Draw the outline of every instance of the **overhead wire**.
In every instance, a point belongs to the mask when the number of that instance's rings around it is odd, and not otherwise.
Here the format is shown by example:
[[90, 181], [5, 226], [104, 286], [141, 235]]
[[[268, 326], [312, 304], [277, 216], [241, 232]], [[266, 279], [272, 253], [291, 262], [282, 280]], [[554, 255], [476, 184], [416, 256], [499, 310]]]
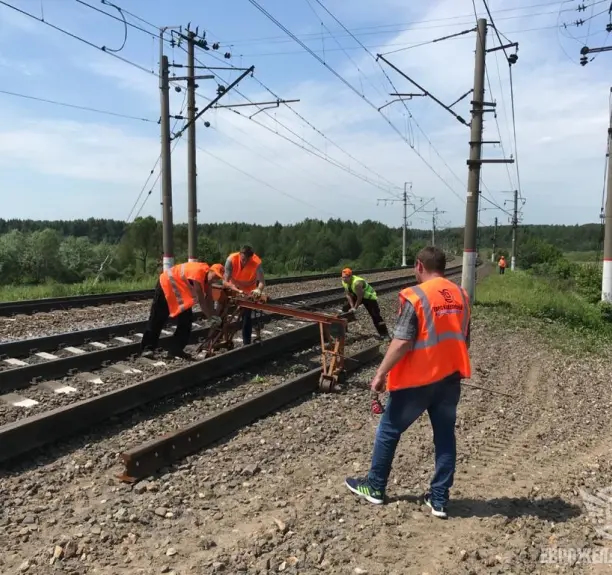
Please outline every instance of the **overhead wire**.
[[255, 0], [247, 0], [256, 8], [282, 30], [292, 38], [318, 61], [331, 72], [344, 84], [384, 118], [387, 123], [410, 147], [432, 172], [461, 202], [466, 202], [433, 167], [407, 139], [395, 125], [378, 109], [374, 103], [362, 94], [349, 82], [340, 74], [336, 70], [330, 66], [316, 54], [289, 30], [265, 9]]
[[24, 94], [1, 89], [0, 88], [0, 93], [11, 96], [46, 103], [69, 108], [92, 112], [100, 114], [129, 119], [149, 123], [157, 123], [157, 120], [134, 116], [130, 115], [92, 107], [73, 104]]

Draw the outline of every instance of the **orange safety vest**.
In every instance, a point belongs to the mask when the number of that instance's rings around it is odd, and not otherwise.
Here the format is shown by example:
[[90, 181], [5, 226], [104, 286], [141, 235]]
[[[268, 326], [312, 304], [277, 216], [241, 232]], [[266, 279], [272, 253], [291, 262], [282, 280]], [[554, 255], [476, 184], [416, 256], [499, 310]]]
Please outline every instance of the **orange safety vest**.
[[196, 302], [189, 280], [200, 283], [205, 291], [207, 287], [207, 278], [210, 268], [208, 264], [197, 262], [190, 262], [176, 265], [163, 272], [160, 276], [160, 283], [167, 302], [171, 318], [175, 317], [181, 313], [193, 307]]
[[240, 253], [236, 252], [229, 256], [232, 266], [231, 281], [241, 290], [247, 293], [252, 292], [257, 286], [257, 270], [261, 263], [261, 259], [254, 253], [245, 267], [241, 267], [240, 257]]
[[506, 263], [505, 258], [501, 258], [499, 261], [499, 264], [498, 264], [500, 268], [504, 268], [506, 267]]
[[412, 304], [417, 315], [418, 330], [413, 347], [389, 372], [387, 378], [387, 391], [393, 391], [405, 388], [422, 386], [435, 383], [457, 372], [464, 378], [471, 378], [471, 366], [466, 342], [470, 318], [469, 298], [464, 289], [443, 277], [439, 277], [427, 281], [419, 285], [404, 289], [400, 294], [400, 307], [407, 301]]

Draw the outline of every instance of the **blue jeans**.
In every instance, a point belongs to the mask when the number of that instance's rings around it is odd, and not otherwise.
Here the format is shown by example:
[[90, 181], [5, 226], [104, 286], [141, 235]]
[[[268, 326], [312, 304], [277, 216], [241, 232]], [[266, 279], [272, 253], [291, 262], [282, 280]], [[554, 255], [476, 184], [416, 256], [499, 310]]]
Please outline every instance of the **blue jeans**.
[[391, 392], [389, 400], [377, 429], [371, 466], [368, 476], [368, 481], [372, 488], [384, 491], [386, 487], [397, 445], [403, 432], [407, 429], [427, 410], [433, 429], [435, 452], [435, 472], [431, 484], [431, 496], [433, 504], [446, 506], [449, 498], [449, 491], [453, 483], [456, 461], [456, 450], [455, 427], [457, 408], [461, 392], [460, 379], [455, 375], [433, 384], [419, 387], [403, 389]]

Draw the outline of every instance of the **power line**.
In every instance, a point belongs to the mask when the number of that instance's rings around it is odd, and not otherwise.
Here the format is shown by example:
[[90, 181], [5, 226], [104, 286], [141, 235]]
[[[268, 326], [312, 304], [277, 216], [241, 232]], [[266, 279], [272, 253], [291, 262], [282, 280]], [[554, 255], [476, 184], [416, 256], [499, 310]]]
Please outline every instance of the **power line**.
[[157, 75], [152, 71], [136, 63], [108, 50], [103, 46], [99, 46], [88, 40], [51, 23], [46, 20], [12, 5], [2, 0], [0, 0], [0, 4], [39, 22], [74, 39], [79, 41], [134, 67], [149, 74]]
[[138, 117], [121, 113], [84, 106], [77, 105], [28, 95], [24, 94], [0, 89], [0, 93], [12, 96], [55, 105], [97, 113], [112, 116], [140, 121], [150, 123], [157, 123], [157, 121], [146, 118]]

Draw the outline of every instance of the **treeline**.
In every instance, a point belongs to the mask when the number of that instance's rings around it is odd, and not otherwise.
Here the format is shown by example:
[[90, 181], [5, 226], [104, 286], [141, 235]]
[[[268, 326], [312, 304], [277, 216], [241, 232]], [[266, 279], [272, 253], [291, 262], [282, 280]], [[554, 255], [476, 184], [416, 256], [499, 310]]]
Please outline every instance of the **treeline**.
[[[162, 237], [161, 222], [147, 216], [129, 224], [116, 220], [97, 219], [62, 221], [0, 220], [0, 284], [38, 284], [50, 281], [74, 283], [98, 276], [102, 279], [133, 279], [158, 273], [161, 269]], [[236, 222], [198, 225], [198, 258], [210, 263], [224, 261], [226, 256], [244, 243], [250, 243], [264, 259], [264, 269], [269, 274], [289, 274], [336, 269], [346, 265], [361, 268], [396, 266], [401, 264], [401, 230], [370, 220], [359, 223], [332, 219], [326, 222], [309, 219], [294, 225], [261, 226]], [[583, 226], [526, 226], [521, 228], [519, 249], [533, 239], [550, 243], [561, 251], [584, 251], [597, 249], [601, 239], [600, 225], [592, 224]], [[436, 232], [436, 243], [452, 254], [460, 254], [463, 247], [463, 228], [452, 228]], [[408, 230], [408, 263], [420, 248], [431, 241], [431, 230]], [[176, 261], [187, 261], [187, 224], [174, 226], [174, 252]], [[491, 249], [494, 228], [485, 226], [478, 231], [479, 249]], [[497, 229], [497, 244], [502, 251], [510, 248], [511, 232], [509, 225]]]

